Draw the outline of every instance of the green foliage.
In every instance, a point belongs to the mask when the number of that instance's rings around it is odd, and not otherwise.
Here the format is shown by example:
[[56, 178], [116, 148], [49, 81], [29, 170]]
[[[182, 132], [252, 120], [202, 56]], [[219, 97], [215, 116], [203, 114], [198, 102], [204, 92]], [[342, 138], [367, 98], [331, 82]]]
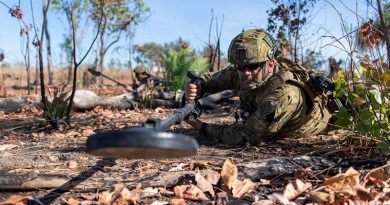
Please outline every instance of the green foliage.
[[390, 94], [387, 86], [390, 80], [388, 72], [382, 72], [383, 68], [387, 68], [387, 65], [382, 62], [378, 63], [367, 56], [359, 56], [360, 61], [356, 68], [347, 75], [343, 71], [339, 71], [339, 79], [335, 80], [335, 89], [333, 93], [334, 97], [339, 98], [346, 102], [346, 106], [340, 109], [336, 117], [337, 119], [335, 123], [340, 126], [355, 130], [361, 133], [366, 134], [374, 139], [381, 140], [388, 144], [389, 140], [389, 135], [390, 125], [389, 121], [390, 113]]
[[147, 64], [151, 66], [149, 67], [153, 67], [153, 65], [157, 65], [157, 66], [161, 65], [163, 56], [169, 55], [168, 54], [168, 52], [172, 49], [178, 52], [183, 48], [185, 48], [189, 46], [189, 42], [185, 41], [181, 38], [179, 38], [176, 40], [171, 42], [165, 43], [163, 45], [155, 43], [156, 42], [149, 42], [145, 43], [142, 45], [136, 45], [135, 44], [134, 49], [136, 53], [135, 61], [139, 64]]
[[64, 90], [65, 86], [59, 86], [54, 92], [54, 93], [49, 95], [49, 97], [46, 97], [46, 102], [45, 104], [46, 108], [44, 112], [44, 117], [53, 127], [57, 129], [61, 128], [61, 123], [66, 116], [67, 112], [67, 107], [69, 104], [70, 96], [69, 92], [65, 92]]
[[148, 64], [150, 65], [157, 64], [162, 61], [163, 51], [163, 47], [160, 45], [154, 42], [148, 42], [150, 43], [146, 43], [141, 46], [135, 46], [135, 51], [136, 51], [138, 55], [136, 56], [135, 61], [139, 64]]
[[175, 90], [183, 88], [186, 82], [190, 81], [187, 76], [187, 71], [195, 71], [199, 73], [206, 71], [208, 67], [208, 63], [207, 58], [194, 54], [190, 48], [184, 48], [179, 51], [173, 49], [169, 49], [168, 53], [163, 58], [163, 67], [165, 67], [167, 76], [167, 85], [171, 86], [171, 88]]

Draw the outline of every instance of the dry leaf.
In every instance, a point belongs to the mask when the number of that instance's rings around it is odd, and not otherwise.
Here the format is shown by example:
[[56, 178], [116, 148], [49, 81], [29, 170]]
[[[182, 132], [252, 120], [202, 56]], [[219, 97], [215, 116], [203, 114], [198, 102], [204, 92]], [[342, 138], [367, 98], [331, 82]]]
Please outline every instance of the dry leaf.
[[203, 170], [207, 169], [207, 167], [204, 163], [195, 161], [191, 161], [190, 164], [190, 170]]
[[244, 181], [238, 180], [237, 180], [233, 183], [232, 192], [233, 197], [241, 198], [246, 194], [252, 192], [255, 188], [256, 184], [254, 183], [249, 179], [245, 179]]
[[198, 171], [195, 175], [196, 186], [201, 190], [203, 191], [201, 192], [209, 192], [213, 198], [215, 194], [212, 184], [207, 180], [206, 180]]
[[230, 159], [227, 159], [223, 164], [221, 172], [221, 177], [222, 189], [230, 194], [232, 189], [234, 181], [237, 180], [238, 172], [237, 167], [232, 163]]
[[72, 161], [68, 161], [66, 164], [66, 166], [70, 168], [70, 169], [74, 169], [78, 167], [78, 163], [76, 161], [70, 160]]
[[66, 132], [66, 136], [69, 137], [76, 137], [80, 135], [80, 133], [75, 131], [71, 131], [73, 130]]
[[373, 184], [382, 186], [383, 188], [385, 185], [385, 181], [389, 179], [390, 179], [390, 175], [385, 172], [384, 169], [379, 169], [369, 174], [368, 178]]
[[360, 199], [364, 201], [370, 201], [374, 199], [373, 195], [372, 194], [374, 193], [370, 193], [370, 191], [366, 189], [362, 186], [358, 185], [356, 188], [356, 191], [357, 195], [359, 198]]
[[323, 204], [328, 203], [333, 204], [334, 202], [334, 196], [333, 194], [325, 193], [326, 192], [312, 191], [314, 192], [310, 192], [309, 194], [313, 201], [315, 201], [315, 202]]
[[67, 136], [63, 133], [59, 132], [53, 132], [49, 135], [56, 137], [57, 138], [64, 138]]
[[186, 166], [187, 168], [187, 164], [185, 163], [180, 163], [180, 164], [175, 167], [174, 167], [167, 171], [171, 172], [182, 171], [183, 171]]
[[359, 173], [351, 167], [344, 174], [340, 174], [336, 176], [326, 179], [325, 182], [328, 188], [337, 193], [345, 193], [354, 196], [356, 195], [356, 191], [355, 188], [359, 183]]
[[153, 168], [151, 169], [140, 170], [139, 175], [141, 177], [147, 175], [154, 174], [160, 171], [156, 168]]
[[18, 147], [18, 145], [10, 144], [3, 144], [5, 145], [0, 145], [0, 151], [4, 151], [13, 149]]
[[26, 204], [27, 198], [28, 200], [27, 196], [17, 195], [13, 195], [9, 197], [8, 198], [1, 202], [0, 201], [0, 205], [7, 205], [11, 204], [16, 205], [22, 205]]
[[381, 38], [381, 36], [379, 32], [377, 32], [373, 33], [373, 34], [369, 36], [369, 41], [371, 48], [375, 48], [378, 42], [380, 42]]
[[80, 201], [75, 199], [71, 197], [72, 198], [70, 198], [65, 202], [69, 205], [76, 205], [80, 204]]
[[211, 171], [207, 172], [206, 177], [205, 175], [206, 180], [212, 184], [212, 185], [216, 185], [218, 183], [221, 176], [220, 175], [218, 172], [213, 171], [209, 170]]
[[88, 136], [96, 133], [91, 129], [86, 129], [81, 132], [82, 136]]
[[187, 204], [184, 199], [171, 199], [170, 204], [173, 205], [187, 205]]
[[196, 186], [191, 184], [192, 185], [186, 185], [176, 186], [174, 187], [174, 191], [175, 195], [181, 198], [189, 199], [194, 200], [201, 200], [199, 201], [205, 200], [209, 200], [205, 194], [197, 187]]
[[371, 32], [372, 30], [372, 26], [370, 22], [365, 22], [367, 23], [364, 23], [360, 29], [360, 31], [363, 37], [367, 37]]
[[167, 205], [170, 203], [163, 201], [155, 201], [150, 205]]
[[141, 198], [145, 198], [153, 197], [157, 195], [158, 195], [159, 190], [156, 188], [150, 187], [146, 187], [148, 188], [144, 188], [141, 193], [141, 197], [142, 196]]
[[92, 200], [96, 199], [98, 197], [97, 194], [82, 194], [84, 193], [80, 194], [80, 195], [83, 199]]
[[258, 184], [262, 186], [271, 185], [271, 181], [266, 179], [260, 179], [260, 182]]
[[293, 200], [299, 196], [303, 193], [308, 189], [312, 187], [311, 183], [306, 183], [299, 179], [295, 179], [295, 180], [289, 183], [288, 184], [285, 189], [283, 194], [289, 201]]
[[114, 192], [105, 191], [103, 192], [99, 195], [99, 202], [104, 205], [110, 205], [112, 204], [112, 200]]
[[141, 183], [139, 183], [135, 188], [130, 191], [126, 188], [126, 187], [122, 189], [121, 194], [120, 194], [123, 199], [124, 200], [130, 204], [137, 204], [140, 199], [140, 195], [142, 191], [141, 188]]

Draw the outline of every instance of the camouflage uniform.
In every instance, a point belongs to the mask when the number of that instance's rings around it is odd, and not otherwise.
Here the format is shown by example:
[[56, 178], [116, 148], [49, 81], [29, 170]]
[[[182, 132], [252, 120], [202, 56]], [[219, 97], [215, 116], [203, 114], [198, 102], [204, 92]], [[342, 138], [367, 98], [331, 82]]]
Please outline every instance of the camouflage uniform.
[[299, 79], [289, 68], [278, 63], [273, 75], [265, 81], [265, 83], [256, 89], [248, 90], [243, 89], [241, 85], [237, 70], [232, 65], [214, 74], [210, 73], [203, 75], [204, 87], [207, 92], [213, 93], [228, 89], [239, 89], [241, 104], [245, 105], [244, 115], [247, 117], [242, 124], [225, 125], [209, 124], [205, 124], [202, 130], [203, 133], [224, 143], [231, 144], [242, 144], [247, 142], [254, 144], [260, 141], [267, 141], [282, 138], [293, 138], [309, 136], [317, 134], [325, 129], [331, 116], [321, 99], [312, 95], [302, 84]]

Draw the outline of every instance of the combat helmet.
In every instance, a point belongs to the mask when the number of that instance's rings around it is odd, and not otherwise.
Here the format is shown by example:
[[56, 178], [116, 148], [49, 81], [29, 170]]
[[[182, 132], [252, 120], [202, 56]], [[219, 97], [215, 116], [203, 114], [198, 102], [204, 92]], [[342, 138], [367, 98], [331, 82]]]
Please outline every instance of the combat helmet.
[[277, 51], [277, 46], [275, 39], [268, 33], [260, 29], [249, 29], [251, 30], [244, 31], [235, 37], [232, 41], [229, 47], [228, 52], [228, 61], [232, 64], [242, 66], [253, 64], [258, 64], [274, 58]]
[[135, 74], [139, 74], [143, 72], [148, 72], [148, 70], [146, 66], [142, 65], [139, 65], [135, 67], [133, 71], [134, 71]]

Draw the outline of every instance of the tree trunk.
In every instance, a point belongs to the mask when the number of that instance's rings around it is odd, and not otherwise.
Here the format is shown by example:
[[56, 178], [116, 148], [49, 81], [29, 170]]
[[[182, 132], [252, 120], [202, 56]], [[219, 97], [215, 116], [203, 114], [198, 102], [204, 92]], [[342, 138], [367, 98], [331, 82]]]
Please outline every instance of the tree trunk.
[[[383, 28], [382, 31], [384, 35], [385, 43], [386, 41], [387, 55], [387, 62], [389, 66], [390, 58], [390, 41], [389, 30], [386, 23], [383, 15], [382, 4], [382, 0], [377, 0], [378, 8], [379, 17], [380, 17], [381, 28]], [[387, 69], [389, 70], [390, 68], [388, 67]]]
[[[100, 43], [99, 56], [99, 70], [102, 74], [103, 73], [104, 59], [104, 41], [105, 30], [106, 26], [106, 22], [107, 20], [105, 16], [104, 15], [103, 20], [101, 27], [100, 40], [99, 38]], [[101, 75], [100, 80], [100, 84], [103, 85], [103, 78]]]
[[31, 72], [30, 71], [30, 60], [29, 43], [30, 43], [29, 40], [30, 40], [29, 37], [29, 33], [26, 33], [27, 42], [26, 43], [26, 64], [27, 80], [27, 94], [30, 95], [30, 84], [31, 86], [30, 76]]
[[[46, 22], [44, 30], [46, 39], [47, 58], [47, 63], [48, 79], [48, 83], [49, 85], [53, 85], [53, 79], [52, 64], [52, 57], [51, 46], [50, 35], [48, 30], [48, 26], [47, 19], [46, 17]], [[43, 13], [45, 16], [45, 9], [47, 6], [47, 4], [45, 0], [42, 2], [44, 3], [43, 8]]]

